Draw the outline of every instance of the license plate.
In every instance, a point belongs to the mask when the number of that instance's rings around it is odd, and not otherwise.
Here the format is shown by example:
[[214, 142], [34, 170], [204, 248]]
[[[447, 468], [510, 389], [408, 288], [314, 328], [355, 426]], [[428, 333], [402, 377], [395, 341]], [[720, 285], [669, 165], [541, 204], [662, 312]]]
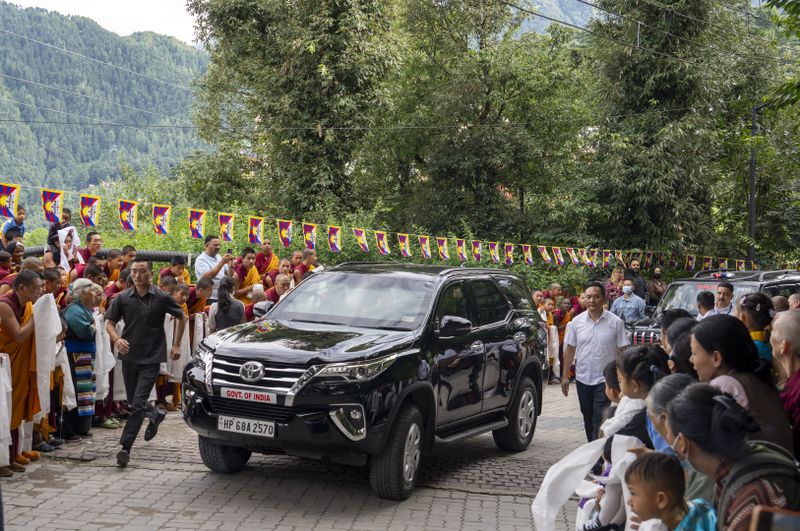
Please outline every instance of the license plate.
[[270, 404], [277, 404], [277, 395], [273, 393], [258, 391], [224, 387], [220, 388], [220, 396], [224, 398]]
[[275, 423], [273, 422], [224, 416], [218, 416], [218, 429], [224, 431], [273, 438], [275, 437]]

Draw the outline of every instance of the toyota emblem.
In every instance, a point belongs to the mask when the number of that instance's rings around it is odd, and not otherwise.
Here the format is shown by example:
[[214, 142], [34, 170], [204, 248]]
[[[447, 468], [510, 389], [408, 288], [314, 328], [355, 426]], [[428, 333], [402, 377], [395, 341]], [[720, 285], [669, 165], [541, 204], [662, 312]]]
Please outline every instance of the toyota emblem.
[[239, 372], [242, 379], [247, 382], [254, 382], [259, 381], [262, 377], [264, 368], [262, 363], [254, 361], [248, 361], [242, 365]]

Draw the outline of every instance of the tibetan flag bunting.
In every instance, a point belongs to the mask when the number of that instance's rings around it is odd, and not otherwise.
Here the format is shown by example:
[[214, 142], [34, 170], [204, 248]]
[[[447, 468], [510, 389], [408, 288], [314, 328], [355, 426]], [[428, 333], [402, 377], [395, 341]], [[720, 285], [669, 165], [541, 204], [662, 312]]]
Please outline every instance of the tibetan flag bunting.
[[361, 251], [367, 253], [369, 252], [368, 244], [366, 238], [365, 229], [361, 228], [353, 228], [352, 230]]
[[205, 237], [205, 230], [206, 210], [190, 209], [189, 210], [189, 225], [191, 238], [203, 240]]
[[286, 220], [278, 219], [277, 222], [278, 234], [282, 245], [287, 248], [291, 245], [292, 239], [292, 232], [293, 222], [290, 220]]
[[424, 258], [431, 259], [430, 240], [429, 236], [420, 235], [418, 239], [421, 252]]
[[333, 253], [337, 253], [341, 252], [341, 226], [328, 226], [327, 232], [328, 238], [329, 250]]
[[580, 260], [581, 264], [588, 265], [589, 261], [589, 257], [587, 256], [587, 252], [585, 248], [580, 248], [579, 250], [578, 248], [578, 253]]
[[499, 254], [498, 242], [489, 242], [489, 253], [492, 263], [499, 263], [500, 259]]
[[719, 269], [727, 270], [728, 268], [728, 259], [726, 258], [718, 258], [717, 260]]
[[549, 255], [545, 246], [537, 246], [539, 252], [541, 256], [545, 263], [549, 264], [553, 261]]
[[80, 195], [80, 217], [82, 224], [86, 227], [96, 227], [99, 221], [100, 207], [100, 202], [101, 198], [99, 196], [85, 195]]
[[504, 246], [505, 261], [505, 265], [509, 266], [513, 265], [514, 261], [514, 244], [510, 243], [506, 243]]
[[553, 247], [552, 250], [553, 256], [555, 259], [557, 265], [559, 266], [563, 266], [565, 262], [564, 261], [563, 255], [561, 250], [560, 247]]
[[170, 205], [162, 205], [154, 204], [152, 212], [154, 231], [156, 234], [163, 235], [168, 235], [172, 208]]
[[602, 259], [602, 267], [605, 268], [610, 268], [611, 262], [611, 251], [609, 250], [603, 250]]
[[593, 268], [597, 266], [597, 258], [598, 250], [596, 249], [588, 249], [587, 251], [588, 263], [587, 262], [588, 267]]
[[465, 239], [457, 238], [456, 243], [457, 254], [460, 261], [463, 262], [467, 261], [466, 241]]
[[220, 229], [220, 239], [223, 241], [232, 241], [234, 236], [233, 232], [235, 215], [231, 213], [218, 213], [218, 221]]
[[567, 255], [568, 255], [574, 265], [580, 265], [580, 261], [574, 248], [566, 248]]
[[708, 256], [707, 256], [703, 258], [702, 269], [705, 270], [710, 270], [712, 267], [712, 258]]
[[745, 261], [745, 270], [751, 271], [756, 269], [756, 268], [753, 262], [749, 260]]
[[685, 263], [685, 270], [688, 271], [693, 271], [695, 268], [696, 260], [696, 256], [694, 255], [687, 255]]
[[642, 266], [644, 270], [650, 270], [653, 264], [653, 259], [654, 253], [651, 251], [648, 251], [645, 253], [644, 262]]
[[398, 241], [398, 245], [400, 252], [403, 257], [411, 257], [412, 255], [410, 245], [410, 240], [408, 234], [398, 234], [397, 237]]
[[532, 245], [527, 244], [522, 244], [522, 249], [524, 261], [527, 265], [533, 265]]
[[46, 221], [50, 223], [60, 223], [61, 221], [63, 205], [63, 191], [47, 189], [41, 189], [41, 201]]
[[670, 255], [669, 266], [670, 269], [676, 269], [677, 267], [677, 255], [676, 251], [672, 251]]
[[123, 200], [118, 200], [118, 210], [120, 222], [123, 230], [126, 231], [135, 231], [137, 227], [137, 218], [138, 202]]
[[16, 215], [20, 192], [20, 186], [14, 184], [0, 183], [0, 216], [8, 218], [12, 218]]
[[388, 242], [388, 237], [386, 231], [374, 231], [375, 233], [376, 245], [381, 255], [390, 255], [390, 250]]
[[256, 216], [249, 216], [248, 221], [248, 240], [251, 245], [263, 245], [263, 240], [264, 218]]
[[304, 243], [307, 249], [316, 249], [316, 231], [317, 225], [313, 223], [307, 223], [305, 221], [302, 225]]
[[745, 261], [743, 260], [735, 260], [735, 267], [736, 271], [744, 271], [745, 269]]
[[617, 266], [625, 267], [625, 261], [622, 250], [615, 250], [614, 252], [614, 256], [616, 263]]
[[471, 243], [473, 259], [477, 262], [480, 262], [482, 257], [482, 244], [480, 240], [473, 240]]
[[436, 237], [436, 241], [438, 249], [438, 253], [440, 260], [448, 260], [450, 259], [448, 246], [448, 242], [447, 238], [443, 237]]

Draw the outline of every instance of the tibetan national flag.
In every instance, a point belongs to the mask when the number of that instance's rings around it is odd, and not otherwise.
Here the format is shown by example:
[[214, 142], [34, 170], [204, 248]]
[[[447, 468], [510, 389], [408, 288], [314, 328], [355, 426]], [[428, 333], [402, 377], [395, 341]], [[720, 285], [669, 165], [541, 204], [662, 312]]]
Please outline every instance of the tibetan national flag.
[[652, 269], [651, 268], [653, 264], [653, 257], [654, 253], [651, 251], [647, 251], [645, 254], [644, 262], [642, 267], [646, 270]]
[[669, 264], [669, 268], [672, 269], [676, 269], [678, 264], [677, 259], [677, 253], [676, 251], [672, 251], [670, 255]]
[[498, 242], [489, 242], [489, 253], [492, 263], [499, 263], [500, 260]]
[[248, 221], [248, 240], [251, 245], [262, 245], [263, 243], [264, 218], [256, 216], [249, 216]]
[[474, 240], [471, 242], [472, 250], [472, 254], [473, 258], [476, 262], [480, 262], [482, 257], [482, 244], [480, 240]]
[[80, 217], [81, 221], [85, 227], [96, 227], [99, 221], [100, 207], [100, 202], [101, 198], [99, 196], [85, 195], [80, 195]]
[[50, 223], [61, 223], [63, 204], [63, 191], [48, 189], [41, 189], [41, 196], [42, 206], [46, 221]]
[[545, 246], [537, 246], [537, 248], [541, 256], [545, 263], [549, 264], [553, 261], [552, 260]]
[[375, 233], [376, 245], [381, 255], [390, 255], [390, 250], [388, 242], [388, 237], [386, 231], [374, 231]]
[[567, 255], [568, 255], [574, 265], [580, 265], [580, 261], [578, 257], [574, 248], [566, 248]]
[[580, 260], [582, 264], [587, 265], [589, 264], [589, 258], [587, 254], [587, 250], [583, 248], [579, 248], [581, 249], [578, 249], [578, 253]]
[[726, 258], [718, 258], [718, 268], [720, 269], [727, 270], [728, 268], [728, 259]]
[[685, 270], [688, 271], [692, 271], [695, 269], [696, 257], [695, 255], [687, 255], [686, 257], [685, 266]]
[[327, 235], [328, 233], [328, 238], [329, 250], [333, 253], [337, 253], [341, 252], [341, 226], [328, 226]]
[[602, 259], [602, 264], [603, 268], [609, 268], [611, 263], [611, 254], [612, 254], [610, 250], [603, 250]]
[[735, 267], [736, 271], [745, 271], [745, 261], [743, 260], [735, 260]]
[[514, 261], [514, 251], [515, 245], [511, 243], [506, 243], [504, 246], [505, 261], [505, 265], [509, 266], [513, 265]]
[[304, 242], [307, 249], [316, 249], [316, 233], [317, 225], [313, 223], [302, 222], [302, 227]]
[[533, 265], [532, 245], [527, 244], [522, 244], [522, 249], [524, 261], [527, 265]]
[[231, 213], [218, 213], [218, 221], [220, 229], [220, 239], [223, 241], [232, 241], [234, 236], [234, 221], [235, 215]]
[[293, 222], [290, 220], [286, 220], [278, 219], [277, 224], [279, 239], [284, 247], [287, 248], [291, 245], [292, 239], [292, 230]]
[[205, 237], [205, 228], [206, 212], [207, 211], [189, 208], [189, 225], [191, 238], [203, 240]]
[[410, 240], [408, 234], [398, 234], [397, 236], [398, 242], [398, 246], [403, 257], [411, 257], [412, 255], [410, 245]]
[[438, 249], [438, 253], [440, 260], [449, 260], [450, 256], [449, 255], [448, 243], [448, 239], [444, 237], [436, 237], [436, 241]]
[[588, 267], [592, 268], [596, 267], [597, 263], [597, 258], [598, 250], [596, 249], [587, 249], [587, 256], [588, 260], [587, 265]]
[[564, 261], [563, 255], [561, 250], [560, 247], [553, 247], [552, 249], [553, 257], [555, 258], [557, 266], [563, 266], [565, 262]]
[[154, 204], [152, 212], [153, 224], [155, 234], [164, 235], [168, 234], [172, 207], [169, 205], [164, 205]]
[[369, 250], [367, 240], [366, 241], [365, 229], [361, 228], [353, 228], [352, 230], [361, 251], [368, 254]]
[[0, 183], [0, 216], [8, 218], [12, 218], [16, 215], [20, 192], [20, 186], [15, 184]]
[[615, 250], [614, 252], [614, 256], [616, 264], [616, 266], [621, 267], [625, 267], [625, 260], [623, 255], [623, 251], [619, 250]]
[[137, 218], [138, 202], [123, 200], [118, 200], [118, 210], [120, 222], [123, 230], [126, 231], [135, 231], [137, 227]]
[[712, 267], [712, 257], [707, 256], [703, 258], [702, 269], [705, 270], [710, 270]]
[[421, 251], [424, 258], [431, 259], [430, 240], [429, 236], [424, 235], [420, 235], [418, 239]]
[[465, 239], [457, 238], [456, 241], [456, 245], [457, 253], [458, 257], [461, 262], [465, 262], [467, 260], [466, 241]]

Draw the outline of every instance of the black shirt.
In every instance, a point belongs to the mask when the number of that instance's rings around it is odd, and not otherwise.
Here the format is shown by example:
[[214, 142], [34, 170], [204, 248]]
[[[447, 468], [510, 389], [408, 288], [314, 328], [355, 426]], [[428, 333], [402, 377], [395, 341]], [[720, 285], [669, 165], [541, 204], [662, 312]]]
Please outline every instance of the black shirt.
[[127, 362], [137, 364], [156, 364], [166, 362], [167, 350], [164, 323], [167, 314], [177, 318], [183, 317], [183, 311], [169, 294], [163, 292], [151, 286], [143, 298], [139, 296], [135, 288], [130, 288], [123, 291], [114, 298], [110, 307], [105, 314], [106, 319], [115, 322], [124, 321], [124, 327], [121, 337], [129, 343], [129, 353], [120, 358]]

